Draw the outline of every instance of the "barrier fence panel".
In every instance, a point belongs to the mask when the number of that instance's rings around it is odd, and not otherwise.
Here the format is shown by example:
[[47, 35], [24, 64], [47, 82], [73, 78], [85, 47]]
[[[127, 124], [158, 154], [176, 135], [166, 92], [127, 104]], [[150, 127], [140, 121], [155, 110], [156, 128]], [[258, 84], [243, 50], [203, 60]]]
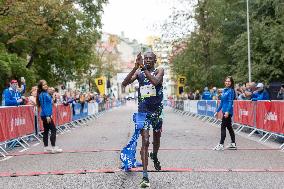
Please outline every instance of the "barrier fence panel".
[[245, 125], [252, 126], [252, 128], [255, 124], [254, 123], [254, 119], [255, 103], [252, 101], [234, 101], [234, 114], [233, 116], [234, 122], [239, 123]]
[[88, 116], [88, 103], [84, 103], [83, 109], [82, 118], [84, 118]]
[[96, 111], [96, 104], [98, 103], [89, 103], [88, 106], [88, 115], [95, 115]]
[[[249, 126], [256, 129], [253, 132], [258, 129], [265, 131], [270, 132], [277, 134], [284, 134], [284, 101], [259, 101], [255, 102], [251, 101], [234, 101], [234, 107], [233, 111], [234, 111], [233, 119], [235, 123], [241, 124], [243, 129], [243, 126]], [[187, 100], [183, 101], [172, 101], [171, 104], [175, 104], [175, 108], [179, 110], [186, 111], [196, 114], [206, 116], [213, 117], [215, 112], [217, 108], [220, 104], [220, 100], [217, 101], [213, 100]], [[217, 119], [222, 119], [223, 115], [222, 110], [217, 114]]]
[[190, 112], [190, 100], [185, 100], [184, 103], [184, 111], [189, 112]]
[[206, 103], [206, 115], [210, 117], [214, 117], [214, 115], [217, 109], [217, 101], [213, 100], [207, 100]]
[[178, 101], [176, 101], [175, 105], [176, 109], [183, 111], [184, 111], [184, 101], [180, 100]]
[[256, 114], [256, 127], [263, 130], [270, 131], [275, 133], [284, 134], [284, 102], [282, 101], [257, 101]]
[[62, 104], [58, 104], [56, 108], [57, 108], [57, 115], [58, 125], [63, 125], [72, 121], [72, 117], [70, 105], [66, 105], [68, 106]]
[[201, 100], [197, 102], [197, 113], [200, 115], [206, 115], [206, 100]]
[[82, 117], [82, 113], [83, 109], [82, 111], [82, 105], [78, 103], [72, 105], [73, 109], [73, 115], [72, 119], [73, 121], [76, 120], [80, 119]]
[[189, 104], [190, 104], [190, 112], [196, 114], [198, 113], [197, 106], [198, 101], [196, 100], [191, 100]]
[[5, 141], [21, 137], [30, 134], [34, 133], [35, 129], [34, 125], [35, 119], [33, 106], [23, 106], [19, 107], [14, 107], [0, 108], [0, 118], [1, 116], [0, 123], [0, 142], [5, 142]]

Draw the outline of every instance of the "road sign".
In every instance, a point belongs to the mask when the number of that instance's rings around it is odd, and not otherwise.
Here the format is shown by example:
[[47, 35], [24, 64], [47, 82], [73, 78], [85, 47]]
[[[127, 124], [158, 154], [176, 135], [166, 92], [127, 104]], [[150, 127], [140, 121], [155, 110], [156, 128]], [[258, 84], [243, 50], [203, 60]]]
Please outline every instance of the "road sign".
[[100, 95], [104, 95], [105, 93], [106, 81], [105, 77], [99, 77], [101, 78], [96, 78], [95, 81], [97, 87], [99, 91]]

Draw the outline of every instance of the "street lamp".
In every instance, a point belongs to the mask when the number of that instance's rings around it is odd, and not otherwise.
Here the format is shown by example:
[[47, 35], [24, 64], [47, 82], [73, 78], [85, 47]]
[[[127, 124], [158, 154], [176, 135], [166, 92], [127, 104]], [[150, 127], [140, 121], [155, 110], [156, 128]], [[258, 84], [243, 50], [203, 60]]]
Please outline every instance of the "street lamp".
[[249, 82], [251, 82], [251, 59], [250, 44], [250, 31], [249, 16], [249, 0], [246, 0], [247, 8], [247, 36], [248, 40], [247, 38], [248, 46], [248, 70]]

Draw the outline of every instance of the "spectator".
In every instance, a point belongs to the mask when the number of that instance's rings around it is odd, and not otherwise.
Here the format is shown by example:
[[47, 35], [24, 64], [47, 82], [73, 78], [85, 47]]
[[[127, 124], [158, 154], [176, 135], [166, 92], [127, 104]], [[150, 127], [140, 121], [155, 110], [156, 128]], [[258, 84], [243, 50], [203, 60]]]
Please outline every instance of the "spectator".
[[[18, 90], [18, 84], [17, 80], [13, 80], [10, 82], [10, 86], [9, 88], [4, 90], [4, 95], [5, 101], [4, 99], [5, 105], [6, 106], [17, 106], [23, 104], [24, 97], [22, 97], [22, 93]], [[25, 88], [21, 91], [24, 92], [25, 92]]]
[[189, 100], [194, 100], [194, 97], [193, 92], [189, 92], [188, 97]]
[[36, 101], [37, 91], [37, 87], [35, 86], [33, 87], [32, 88], [30, 92], [30, 96], [28, 98], [28, 104], [31, 105], [36, 106]]
[[212, 89], [211, 95], [212, 93], [212, 99], [214, 100], [218, 100], [218, 96], [217, 89], [218, 88], [214, 87]]
[[284, 85], [283, 83], [277, 95], [277, 99], [280, 100], [284, 100]]
[[257, 88], [256, 93], [254, 93], [252, 100], [253, 101], [264, 100], [268, 100], [270, 99], [269, 96], [268, 92], [264, 89], [264, 85], [262, 83], [258, 83], [256, 87]]
[[202, 100], [212, 100], [212, 95], [208, 89], [208, 87], [206, 87], [205, 86], [204, 91], [202, 95]]
[[83, 94], [82, 92], [79, 97], [79, 102], [81, 105], [81, 114], [83, 111], [86, 99], [85, 97], [85, 93]]
[[218, 94], [218, 100], [221, 100], [223, 90], [222, 89], [218, 89], [217, 96]]
[[194, 97], [195, 95], [194, 99], [196, 100], [200, 100], [200, 93], [198, 89], [197, 91], [196, 89], [195, 93]]

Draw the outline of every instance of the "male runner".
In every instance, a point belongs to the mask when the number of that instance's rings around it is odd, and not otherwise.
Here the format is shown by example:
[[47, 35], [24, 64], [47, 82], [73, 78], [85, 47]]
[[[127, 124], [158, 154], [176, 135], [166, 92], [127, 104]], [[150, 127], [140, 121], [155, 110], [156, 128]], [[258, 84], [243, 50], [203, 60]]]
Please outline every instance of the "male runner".
[[163, 68], [155, 69], [154, 65], [156, 62], [156, 55], [152, 52], [147, 52], [144, 56], [144, 63], [140, 52], [136, 58], [135, 66], [132, 70], [127, 76], [122, 83], [124, 87], [133, 82], [137, 79], [139, 83], [138, 96], [138, 112], [147, 113], [146, 119], [144, 123], [144, 127], [141, 131], [142, 139], [142, 147], [140, 152], [143, 166], [143, 178], [139, 186], [143, 188], [150, 186], [147, 170], [148, 162], [149, 133], [151, 126], [153, 130], [153, 151], [150, 156], [154, 163], [155, 170], [161, 170], [160, 162], [157, 157], [157, 155], [160, 145], [160, 140], [162, 128], [162, 120], [161, 116], [163, 108], [163, 85], [162, 87], [164, 72]]

